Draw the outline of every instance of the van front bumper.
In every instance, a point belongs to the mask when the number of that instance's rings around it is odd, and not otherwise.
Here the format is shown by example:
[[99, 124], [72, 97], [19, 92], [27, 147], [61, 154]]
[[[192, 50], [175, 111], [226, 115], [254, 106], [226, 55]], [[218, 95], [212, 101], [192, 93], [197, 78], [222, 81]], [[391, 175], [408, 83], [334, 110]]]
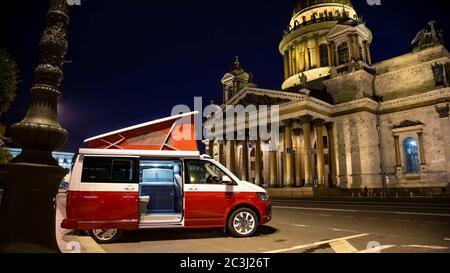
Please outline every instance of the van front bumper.
[[261, 224], [265, 224], [271, 221], [272, 219], [272, 206], [270, 202], [268, 202], [265, 207], [263, 213], [261, 213]]

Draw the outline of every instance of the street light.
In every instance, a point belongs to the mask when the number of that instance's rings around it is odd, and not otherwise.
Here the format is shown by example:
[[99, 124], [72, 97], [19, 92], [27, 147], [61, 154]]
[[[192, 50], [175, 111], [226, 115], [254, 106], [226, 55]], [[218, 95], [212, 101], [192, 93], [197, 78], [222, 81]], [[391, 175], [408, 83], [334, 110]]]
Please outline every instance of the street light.
[[67, 36], [67, 29], [69, 21], [67, 0], [51, 0], [50, 6], [47, 17], [47, 24], [40, 42], [40, 57], [39, 64], [35, 70], [35, 81], [31, 91], [31, 103], [25, 118], [19, 123], [12, 126], [10, 130], [13, 141], [22, 148], [22, 153], [10, 164], [0, 166], [0, 178], [6, 183], [0, 210], [0, 252], [59, 252], [55, 234], [55, 199], [59, 185], [67, 173], [52, 156], [52, 152], [63, 146], [67, 142], [68, 133], [59, 124], [57, 114], [57, 104], [61, 94], [59, 89], [63, 76], [62, 68], [68, 47]]

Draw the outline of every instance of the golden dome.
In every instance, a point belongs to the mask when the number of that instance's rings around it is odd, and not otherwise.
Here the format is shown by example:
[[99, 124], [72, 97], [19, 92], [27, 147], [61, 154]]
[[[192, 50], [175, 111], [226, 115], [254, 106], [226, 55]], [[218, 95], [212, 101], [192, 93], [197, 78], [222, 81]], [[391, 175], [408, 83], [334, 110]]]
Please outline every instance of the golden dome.
[[353, 6], [350, 0], [300, 0], [300, 1], [296, 6], [294, 10], [294, 14], [298, 13], [303, 10], [312, 6], [317, 5], [331, 3], [340, 4], [348, 6], [353, 7]]

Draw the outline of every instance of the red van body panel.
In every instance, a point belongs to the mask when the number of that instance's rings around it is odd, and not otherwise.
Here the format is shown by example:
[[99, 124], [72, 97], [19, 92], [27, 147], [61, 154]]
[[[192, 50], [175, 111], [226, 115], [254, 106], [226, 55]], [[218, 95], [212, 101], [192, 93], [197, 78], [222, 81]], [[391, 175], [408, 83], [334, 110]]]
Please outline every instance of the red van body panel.
[[116, 228], [129, 230], [138, 229], [139, 224], [138, 217], [139, 193], [127, 192], [69, 192], [67, 198], [67, 219], [62, 222], [62, 227], [66, 229], [103, 229]]
[[249, 192], [244, 193], [222, 192], [206, 192], [202, 193], [192, 192], [187, 192], [185, 197], [186, 199], [186, 203], [185, 226], [189, 228], [220, 227], [226, 226], [228, 219], [228, 217], [235, 208], [246, 207], [256, 209], [258, 214], [260, 224], [265, 224], [271, 220], [271, 207], [270, 202], [261, 201], [257, 193]]

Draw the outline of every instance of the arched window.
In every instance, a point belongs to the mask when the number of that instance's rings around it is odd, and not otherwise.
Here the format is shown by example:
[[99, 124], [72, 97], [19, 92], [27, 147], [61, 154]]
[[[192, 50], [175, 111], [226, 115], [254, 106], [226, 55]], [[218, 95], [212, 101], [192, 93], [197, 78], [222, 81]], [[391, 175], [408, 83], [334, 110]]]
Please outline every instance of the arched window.
[[343, 43], [338, 46], [339, 66], [340, 65], [349, 63], [349, 52], [348, 43], [346, 42]]
[[329, 62], [328, 47], [326, 44], [321, 44], [319, 48], [320, 54], [320, 67], [325, 67], [329, 66]]
[[420, 171], [420, 166], [419, 153], [418, 144], [417, 140], [411, 137], [408, 138], [404, 140], [404, 148], [406, 165], [406, 169], [407, 173], [419, 173]]

